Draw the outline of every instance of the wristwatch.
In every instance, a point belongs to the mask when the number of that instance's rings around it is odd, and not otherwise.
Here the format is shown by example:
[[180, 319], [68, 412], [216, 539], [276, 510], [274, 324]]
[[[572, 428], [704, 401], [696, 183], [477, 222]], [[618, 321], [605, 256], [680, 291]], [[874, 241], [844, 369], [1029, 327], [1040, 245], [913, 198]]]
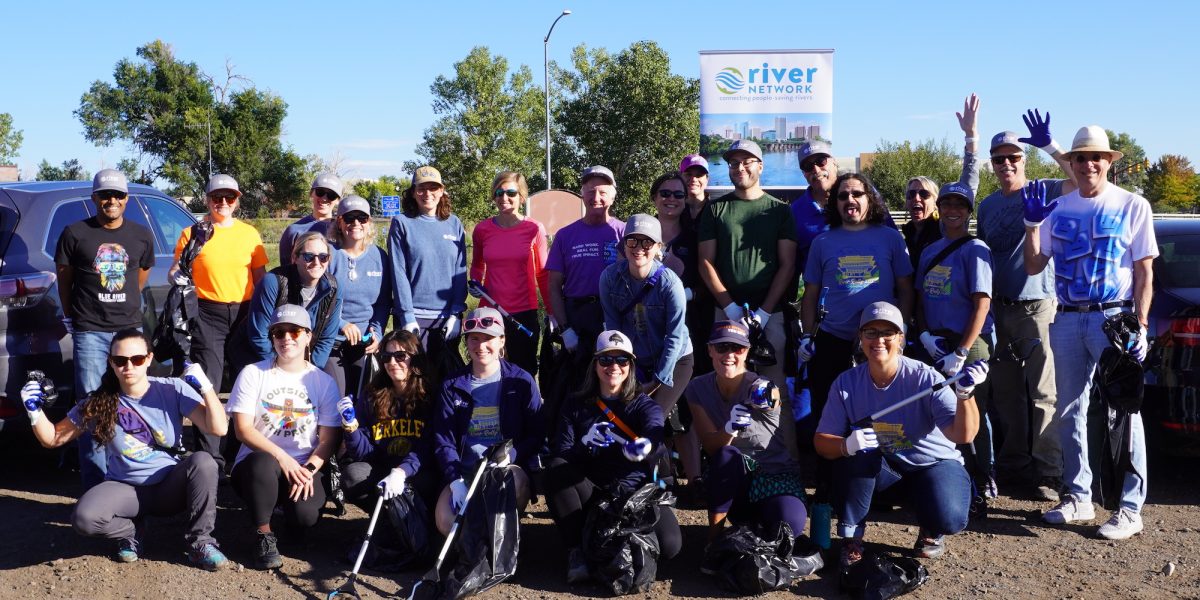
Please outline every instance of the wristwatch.
[[965, 347], [960, 347], [955, 350], [956, 355], [961, 358], [966, 358], [969, 353], [969, 349]]
[[308, 463], [304, 463], [304, 468], [314, 473], [317, 469], [314, 464]]

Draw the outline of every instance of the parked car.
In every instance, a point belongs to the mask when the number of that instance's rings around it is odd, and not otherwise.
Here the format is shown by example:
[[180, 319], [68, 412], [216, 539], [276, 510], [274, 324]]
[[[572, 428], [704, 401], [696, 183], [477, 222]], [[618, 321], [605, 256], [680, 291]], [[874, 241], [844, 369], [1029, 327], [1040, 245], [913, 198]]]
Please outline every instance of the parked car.
[[1149, 333], [1155, 340], [1148, 371], [1143, 416], [1150, 444], [1166, 453], [1189, 456], [1200, 456], [1200, 220], [1186, 219], [1165, 219], [1154, 222], [1160, 256], [1154, 260], [1154, 298], [1150, 313]]
[[[63, 326], [54, 258], [58, 237], [67, 225], [94, 215], [96, 208], [90, 198], [91, 186], [89, 182], [22, 182], [0, 183], [0, 333], [4, 341], [0, 351], [0, 431], [17, 427], [28, 428], [28, 422], [20, 403], [19, 389], [26, 383], [28, 370], [40, 370], [53, 380], [60, 397], [50, 416], [58, 419], [74, 404], [72, 339]], [[149, 186], [131, 184], [125, 218], [148, 227], [155, 235], [156, 261], [143, 294], [144, 330], [151, 334], [157, 319], [156, 312], [168, 290], [167, 272], [172, 263], [174, 246], [182, 230], [197, 220], [172, 198]], [[163, 372], [161, 364], [155, 371]]]

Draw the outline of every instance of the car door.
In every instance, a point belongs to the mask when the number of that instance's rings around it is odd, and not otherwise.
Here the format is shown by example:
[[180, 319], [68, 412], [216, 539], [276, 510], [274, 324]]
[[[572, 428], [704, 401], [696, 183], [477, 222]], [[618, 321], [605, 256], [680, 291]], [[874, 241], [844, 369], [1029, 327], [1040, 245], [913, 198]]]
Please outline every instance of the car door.
[[155, 265], [152, 270], [143, 294], [144, 325], [146, 333], [153, 333], [158, 321], [158, 308], [163, 305], [170, 286], [167, 274], [174, 262], [173, 250], [180, 234], [186, 228], [190, 227], [195, 221], [194, 217], [173, 200], [163, 197], [150, 194], [139, 194], [133, 197], [126, 210], [127, 217], [151, 230], [155, 238]]

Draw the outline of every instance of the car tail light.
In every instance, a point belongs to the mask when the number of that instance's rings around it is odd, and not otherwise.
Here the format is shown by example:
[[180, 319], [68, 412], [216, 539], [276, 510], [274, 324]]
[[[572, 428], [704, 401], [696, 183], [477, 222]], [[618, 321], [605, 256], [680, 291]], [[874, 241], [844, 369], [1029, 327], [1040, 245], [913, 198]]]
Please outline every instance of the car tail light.
[[0, 277], [0, 310], [27, 308], [34, 306], [44, 297], [56, 281], [56, 274], [49, 272], [36, 272], [27, 274]]
[[1175, 346], [1200, 346], [1200, 317], [1188, 317], [1184, 318], [1175, 318], [1171, 319], [1170, 330], [1170, 335]]

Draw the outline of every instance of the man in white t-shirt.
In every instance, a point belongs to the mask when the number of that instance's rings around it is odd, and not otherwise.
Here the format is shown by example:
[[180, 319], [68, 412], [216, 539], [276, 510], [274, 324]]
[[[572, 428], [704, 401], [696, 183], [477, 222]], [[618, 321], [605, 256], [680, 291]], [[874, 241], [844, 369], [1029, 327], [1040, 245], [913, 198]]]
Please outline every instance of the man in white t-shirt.
[[[1111, 344], [1101, 327], [1107, 317], [1120, 312], [1133, 312], [1141, 326], [1132, 353], [1140, 362], [1148, 352], [1145, 334], [1152, 294], [1152, 260], [1158, 255], [1150, 204], [1143, 198], [1107, 182], [1108, 170], [1123, 154], [1111, 149], [1105, 129], [1095, 125], [1079, 129], [1066, 156], [1079, 189], [1047, 203], [1044, 182], [1031, 182], [1023, 194], [1026, 241], [1024, 255], [1027, 274], [1038, 275], [1053, 257], [1058, 313], [1049, 331], [1054, 361], [1063, 459], [1064, 494], [1058, 506], [1042, 515], [1046, 522], [1058, 524], [1095, 519], [1091, 496], [1092, 475], [1088, 461], [1087, 416], [1092, 379], [1102, 351]], [[1113, 540], [1126, 539], [1142, 530], [1140, 511], [1147, 493], [1145, 441], [1141, 415], [1129, 414], [1131, 432], [1130, 451], [1131, 471], [1125, 472], [1119, 508], [1098, 531], [1099, 536]]]

